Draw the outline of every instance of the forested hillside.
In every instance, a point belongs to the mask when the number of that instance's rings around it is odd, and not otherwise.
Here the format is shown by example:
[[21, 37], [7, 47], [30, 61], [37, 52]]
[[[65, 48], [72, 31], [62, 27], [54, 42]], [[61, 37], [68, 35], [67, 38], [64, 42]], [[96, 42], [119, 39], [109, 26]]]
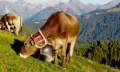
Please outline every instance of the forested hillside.
[[81, 43], [90, 43], [94, 41], [101, 40], [119, 40], [120, 38], [120, 8], [119, 3], [118, 5], [112, 8], [108, 9], [100, 10], [96, 10], [86, 14], [82, 15], [78, 17], [80, 25], [81, 25], [81, 30], [78, 38], [78, 42]]
[[113, 67], [118, 68], [120, 69], [120, 40], [109, 40], [111, 41], [99, 40], [101, 41], [96, 41], [90, 44], [77, 44], [75, 48], [75, 51], [76, 55], [82, 56], [86, 58], [90, 59], [94, 61], [102, 64], [109, 65]]

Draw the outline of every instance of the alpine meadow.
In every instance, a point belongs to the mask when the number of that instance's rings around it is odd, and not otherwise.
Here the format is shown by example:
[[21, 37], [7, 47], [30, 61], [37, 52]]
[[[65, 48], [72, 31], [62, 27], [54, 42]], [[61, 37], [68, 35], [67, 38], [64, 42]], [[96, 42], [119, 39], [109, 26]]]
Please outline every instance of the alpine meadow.
[[[105, 4], [91, 4], [93, 3], [88, 4], [82, 3], [81, 0], [70, 0], [67, 2], [63, 2], [59, 1], [59, 2], [53, 5], [52, 1], [49, 3], [33, 4], [24, 0], [16, 0], [15, 2], [8, 0], [0, 0], [0, 72], [120, 72], [120, 0], [112, 0], [109, 2]], [[54, 30], [52, 33], [46, 32], [46, 33], [50, 34], [51, 37], [50, 41], [49, 40], [49, 38], [45, 37], [44, 33], [40, 35], [47, 40], [46, 41], [46, 42], [52, 42], [51, 43], [47, 43], [46, 46], [42, 47], [36, 49], [35, 53], [24, 59], [24, 56], [20, 58], [20, 53], [25, 46], [26, 46], [26, 42], [28, 37], [32, 38], [32, 35], [39, 31], [43, 31], [41, 30], [40, 30], [43, 26], [49, 22], [49, 24], [50, 24], [54, 23], [54, 24], [50, 27]], [[67, 32], [67, 28], [72, 35], [76, 33], [71, 33], [70, 31], [75, 31], [74, 27], [74, 25], [72, 25], [73, 27], [68, 28], [69, 27], [68, 22], [74, 23], [77, 19], [78, 21], [79, 29], [79, 33], [77, 34], [76, 35], [77, 39], [72, 39], [77, 41], [75, 41], [75, 43], [72, 57], [68, 58], [69, 52], [73, 52], [68, 48], [73, 45], [68, 42], [67, 44], [65, 52], [65, 57], [63, 57], [63, 55], [62, 51], [63, 51], [62, 47], [64, 47], [65, 43], [64, 41], [60, 40], [62, 36], [58, 36], [57, 37], [56, 35], [57, 39], [53, 36], [54, 32], [55, 31], [61, 34], [64, 38], [66, 36], [62, 34], [64, 28], [64, 27], [60, 25], [59, 24], [63, 23], [68, 25], [65, 29]], [[12, 17], [11, 21], [6, 20], [9, 18], [3, 16], [9, 13], [14, 13], [20, 15], [22, 19], [21, 18], [22, 23], [21, 28], [18, 35], [15, 34], [15, 31], [17, 28], [14, 23], [15, 22], [14, 18], [16, 17]], [[41, 55], [41, 50], [47, 46], [47, 44], [49, 45], [50, 44], [53, 49], [51, 52], [52, 52], [53, 61], [47, 63], [44, 59], [48, 57], [49, 60], [50, 56], [51, 55]], [[66, 18], [58, 20], [59, 18], [51, 16], [51, 15], [58, 11], [67, 13], [71, 15], [66, 14]], [[30, 41], [29, 44], [32, 44], [29, 46], [34, 46], [36, 43], [33, 38], [32, 40], [35, 42]], [[54, 50], [54, 43], [57, 48], [59, 45], [59, 49]], [[58, 60], [58, 64], [55, 64], [55, 59], [57, 58]], [[53, 29], [55, 29], [56, 28], [54, 27], [59, 28], [60, 32]], [[72, 16], [74, 16], [76, 20], [72, 19]], [[66, 67], [62, 67], [62, 64], [66, 65]], [[56, 56], [55, 54], [57, 50], [58, 50], [58, 52]], [[59, 26], [58, 27], [54, 25], [57, 25], [56, 22]], [[72, 21], [66, 21], [70, 19]], [[74, 30], [70, 30], [70, 28], [72, 29], [73, 28]], [[60, 43], [60, 45], [58, 44], [56, 43]], [[48, 48], [48, 52], [50, 52], [49, 50]], [[11, 30], [7, 29], [10, 28]], [[27, 52], [26, 50], [23, 51]], [[63, 16], [60, 17], [63, 18]], [[3, 18], [4, 20], [1, 19]], [[50, 29], [45, 29], [48, 30]], [[53, 38], [53, 43], [52, 41]], [[61, 44], [64, 43], [63, 45]], [[69, 62], [70, 59], [70, 64]]]

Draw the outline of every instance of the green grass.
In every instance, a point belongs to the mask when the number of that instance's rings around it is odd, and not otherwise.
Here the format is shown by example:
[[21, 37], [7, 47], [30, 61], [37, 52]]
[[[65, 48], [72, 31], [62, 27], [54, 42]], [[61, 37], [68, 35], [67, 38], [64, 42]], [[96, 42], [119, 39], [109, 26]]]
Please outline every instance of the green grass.
[[[120, 72], [118, 69], [115, 69], [111, 67], [102, 65], [84, 58], [76, 55], [73, 56], [71, 64], [67, 64], [66, 70], [65, 68], [64, 70], [61, 66], [57, 65], [54, 65], [54, 64], [41, 61], [38, 59], [32, 57], [28, 57], [27, 59], [20, 58], [17, 54], [15, 50], [18, 50], [16, 49], [14, 49], [12, 45], [14, 44], [14, 41], [15, 39], [19, 41], [24, 41], [25, 39], [26, 38], [21, 35], [17, 36], [16, 36], [13, 34], [6, 31], [0, 30], [0, 72]], [[18, 46], [21, 46], [17, 44], [15, 48]]]

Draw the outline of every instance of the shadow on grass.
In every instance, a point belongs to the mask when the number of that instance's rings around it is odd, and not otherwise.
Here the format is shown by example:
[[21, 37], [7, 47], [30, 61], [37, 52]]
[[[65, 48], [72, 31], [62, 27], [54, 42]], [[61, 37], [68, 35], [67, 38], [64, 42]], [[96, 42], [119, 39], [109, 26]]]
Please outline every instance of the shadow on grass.
[[[19, 40], [15, 39], [14, 40], [14, 44], [11, 44], [12, 49], [16, 52], [17, 56], [18, 55], [21, 49], [24, 44], [25, 43]], [[34, 58], [39, 58], [40, 56], [40, 51], [38, 50], [32, 55], [30, 55]]]
[[16, 39], [14, 39], [14, 44], [11, 44], [12, 49], [15, 51], [17, 55], [18, 55], [18, 54], [20, 51], [24, 43], [25, 42], [20, 41]]
[[30, 55], [34, 58], [39, 58], [40, 56], [40, 51], [38, 50], [32, 55]]
[[[15, 39], [14, 40], [14, 44], [11, 44], [12, 49], [16, 52], [17, 56], [18, 55], [21, 49], [24, 44], [25, 43], [19, 40]], [[30, 55], [34, 58], [36, 58], [42, 61], [45, 61], [45, 56], [40, 54], [40, 50], [39, 49], [32, 55]], [[52, 61], [52, 63], [53, 63], [53, 62]]]

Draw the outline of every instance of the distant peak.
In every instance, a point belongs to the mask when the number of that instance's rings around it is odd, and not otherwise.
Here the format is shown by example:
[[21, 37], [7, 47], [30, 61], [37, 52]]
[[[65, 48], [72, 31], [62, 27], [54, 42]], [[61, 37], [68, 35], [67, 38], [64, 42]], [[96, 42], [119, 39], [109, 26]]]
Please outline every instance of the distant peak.
[[70, 3], [74, 3], [83, 5], [84, 3], [79, 0], [70, 0]]
[[119, 4], [120, 0], [113, 0], [110, 2], [118, 2]]
[[120, 3], [116, 5], [115, 8], [120, 8]]

